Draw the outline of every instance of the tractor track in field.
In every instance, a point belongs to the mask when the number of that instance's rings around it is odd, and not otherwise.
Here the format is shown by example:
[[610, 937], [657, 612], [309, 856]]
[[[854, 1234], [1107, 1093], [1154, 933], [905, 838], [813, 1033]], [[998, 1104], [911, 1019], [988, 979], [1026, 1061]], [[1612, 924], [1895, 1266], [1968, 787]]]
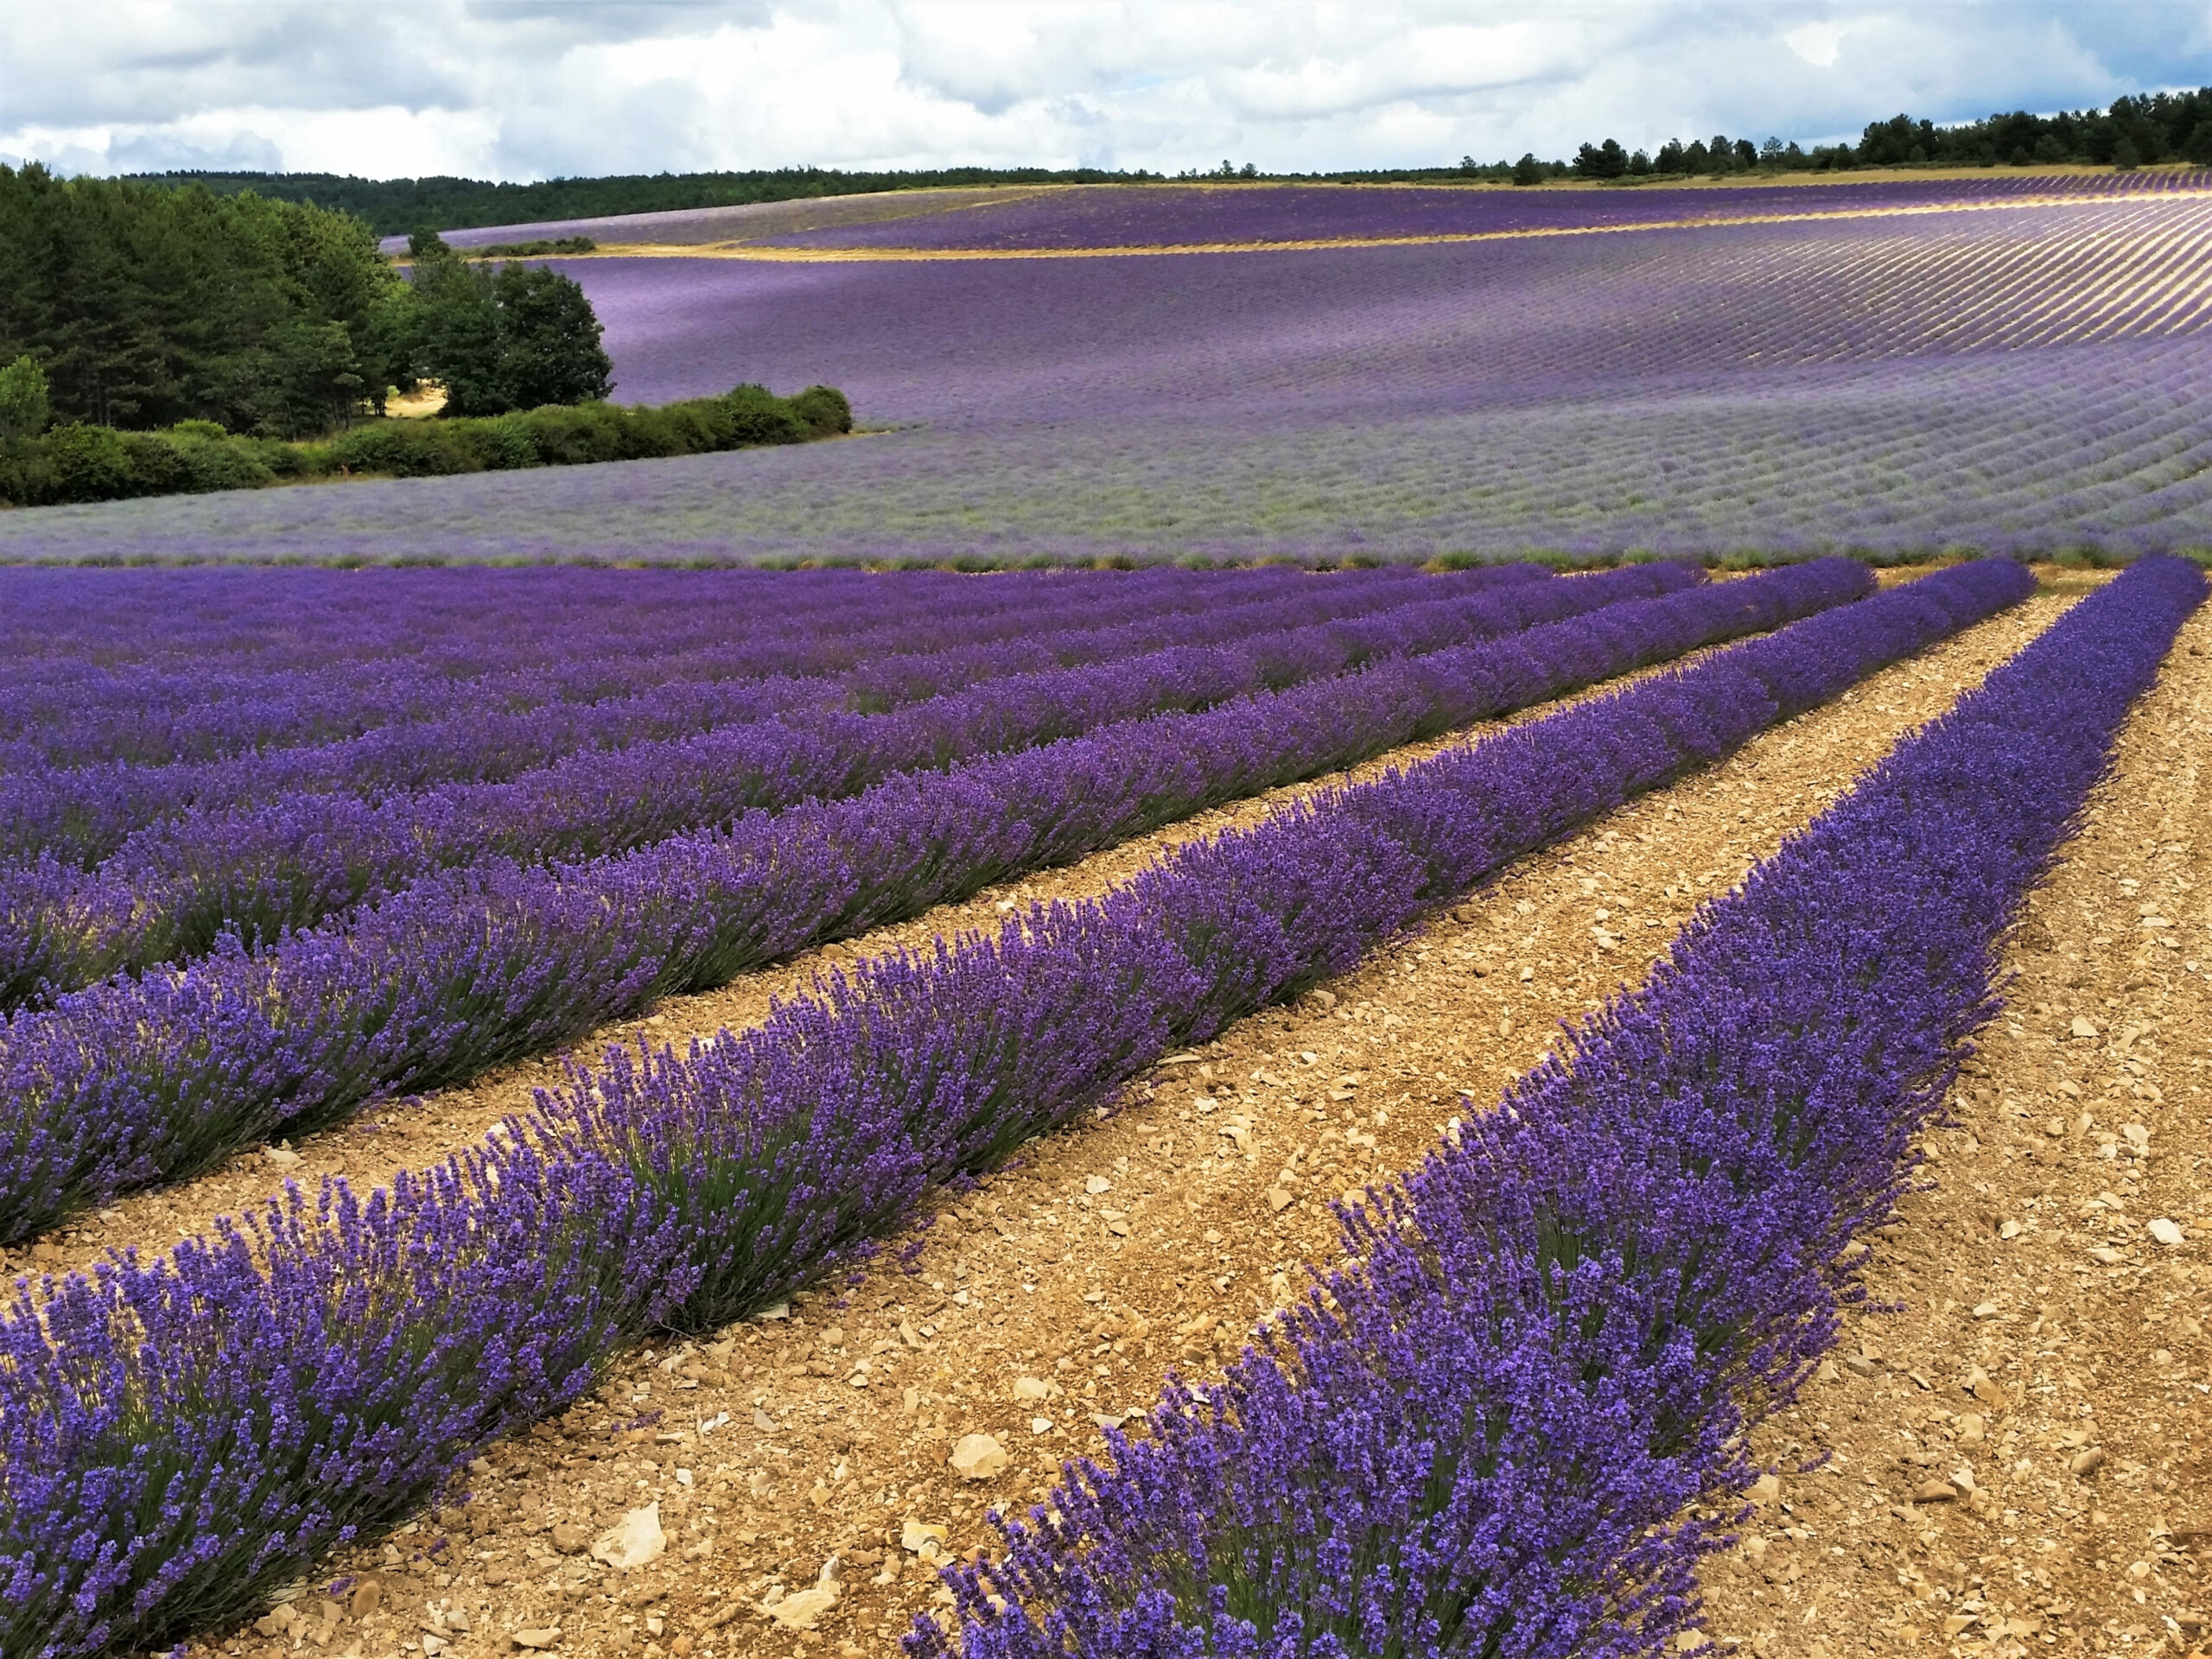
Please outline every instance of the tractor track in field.
[[[914, 1613], [939, 1605], [927, 1557], [987, 1545], [986, 1508], [1020, 1509], [1045, 1496], [1062, 1459], [1102, 1450], [1097, 1423], [1149, 1406], [1168, 1367], [1203, 1378], [1338, 1251], [1328, 1201], [1415, 1163], [1451, 1114], [1485, 1109], [1568, 1020], [1643, 975], [1701, 899], [1724, 892], [1893, 746], [2047, 626], [2089, 582], [2069, 579], [1751, 742], [1732, 760], [1608, 815], [1568, 842], [1516, 861], [1465, 902], [1314, 996], [1244, 1020], [1189, 1059], [1154, 1068], [1098, 1122], [1049, 1137], [968, 1192], [938, 1196], [911, 1275], [890, 1252], [857, 1283], [798, 1296], [783, 1318], [748, 1319], [710, 1343], [647, 1350], [617, 1363], [605, 1388], [556, 1421], [493, 1449], [466, 1481], [474, 1496], [377, 1547], [348, 1554], [265, 1624], [219, 1633], [196, 1652], [398, 1655], [404, 1640], [467, 1658], [513, 1651], [518, 1631], [568, 1655], [891, 1654]], [[1279, 791], [857, 943], [862, 951], [995, 918], [999, 903], [1103, 887], [1178, 841], [1261, 815], [1296, 791]], [[668, 1005], [651, 1036], [674, 1039], [748, 1017], [823, 964], [817, 956], [713, 995]], [[587, 1546], [627, 1512], [652, 1505], [667, 1546], [658, 1560], [624, 1573], [596, 1563]], [[499, 1115], [488, 1097], [467, 1116], [434, 1100], [389, 1116], [421, 1125], [425, 1154]], [[760, 1607], [812, 1588], [834, 1554], [840, 1588], [816, 1630], [786, 1630]], [[1009, 1460], [988, 1479], [962, 1479], [947, 1452], [969, 1433], [993, 1435]], [[511, 1102], [552, 1071], [550, 1062], [500, 1079]], [[347, 1147], [404, 1143], [340, 1133], [325, 1141]], [[201, 1207], [245, 1201], [186, 1188]]]

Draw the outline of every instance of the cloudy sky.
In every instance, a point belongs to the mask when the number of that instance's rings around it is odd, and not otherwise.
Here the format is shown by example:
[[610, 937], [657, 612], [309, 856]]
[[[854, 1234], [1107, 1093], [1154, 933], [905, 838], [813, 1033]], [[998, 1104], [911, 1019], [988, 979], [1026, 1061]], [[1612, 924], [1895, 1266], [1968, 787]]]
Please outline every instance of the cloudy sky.
[[0, 7], [0, 161], [39, 158], [71, 171], [120, 172], [187, 167], [506, 178], [786, 165], [920, 167], [965, 162], [1183, 169], [1229, 159], [1285, 171], [1569, 153], [1581, 139], [1614, 135], [1632, 147], [1703, 134], [1828, 139], [1896, 111], [1959, 120], [1999, 109], [2083, 107], [2136, 89], [2212, 84], [2212, 6], [2204, 0], [1920, 0], [1889, 6], [1702, 0], [107, 0], [69, 6], [21, 0]]

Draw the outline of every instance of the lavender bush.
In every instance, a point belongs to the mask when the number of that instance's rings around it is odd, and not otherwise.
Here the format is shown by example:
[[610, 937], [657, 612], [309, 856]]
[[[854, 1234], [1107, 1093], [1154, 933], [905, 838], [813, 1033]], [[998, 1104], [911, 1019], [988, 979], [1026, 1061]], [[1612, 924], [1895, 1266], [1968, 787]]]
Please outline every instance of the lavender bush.
[[341, 1181], [280, 1202], [253, 1228], [148, 1265], [131, 1259], [18, 1294], [0, 1327], [0, 1649], [57, 1659], [168, 1642], [244, 1613], [329, 1548], [396, 1522], [486, 1442], [577, 1396], [606, 1353], [649, 1325], [715, 1325], [849, 1261], [935, 1177], [988, 1161], [1020, 1139], [1065, 1120], [1165, 1052], [1339, 966], [1506, 860], [1624, 798], [1730, 749], [1773, 719], [2021, 596], [2032, 584], [2014, 566], [1967, 566], [1809, 619], [1702, 662], [1183, 855], [1103, 902], [1035, 910], [992, 940], [877, 963], [684, 1062], [664, 1052], [582, 1079], [494, 1147], [357, 1205]]
[[905, 917], [1017, 872], [1071, 859], [1211, 804], [1360, 760], [1380, 750], [1859, 595], [1870, 581], [1862, 568], [1839, 563], [1789, 569], [1531, 630], [1523, 637], [1416, 658], [1188, 716], [1124, 722], [1082, 739], [940, 774], [896, 779], [854, 799], [751, 817], [731, 831], [674, 837], [626, 856], [535, 871], [498, 859], [424, 880], [357, 918], [292, 936], [257, 957], [230, 942], [181, 973], [159, 972], [69, 995], [0, 1024], [0, 1236], [20, 1236], [105, 1193], [198, 1169], [278, 1128], [319, 1127], [378, 1094], [431, 1086], [550, 1046], [671, 992], [703, 988], [811, 944]]
[[311, 1204], [296, 1190], [262, 1216], [183, 1244], [153, 1265], [128, 1258], [36, 1291], [23, 1281], [0, 1316], [0, 1452], [6, 1463], [0, 1500], [0, 1649], [25, 1656], [98, 1655], [176, 1638], [263, 1603], [322, 1551], [382, 1530], [435, 1495], [461, 1452], [561, 1408], [594, 1386], [608, 1356], [641, 1336], [685, 1289], [680, 1241], [625, 1173], [568, 1152], [495, 1145], [364, 1199], [338, 1189]]
[[[1159, 591], [1141, 610], [1077, 589], [1060, 596], [1068, 609], [1051, 609], [1048, 594], [1012, 612], [988, 607], [986, 591], [973, 613], [937, 617], [925, 601], [886, 626], [801, 641], [778, 640], [771, 629], [741, 626], [727, 643], [620, 666], [602, 664], [576, 697], [548, 690], [545, 675], [479, 677], [448, 690], [453, 709], [413, 703], [404, 720], [377, 721], [393, 687], [339, 683], [243, 687], [175, 675], [185, 695], [219, 700], [229, 730], [252, 728], [251, 752], [224, 759], [147, 766], [36, 767], [0, 780], [0, 848], [67, 865], [98, 863], [145, 825], [189, 810], [202, 825], [246, 807], [326, 792], [378, 799], [448, 782], [502, 782], [575, 756], [753, 722], [875, 713], [941, 696], [994, 677], [1099, 664], [1166, 648], [1228, 643], [1286, 629], [1352, 620], [1426, 601], [1461, 598], [1541, 577], [1542, 568], [1516, 563], [1424, 579], [1401, 569], [1341, 584], [1273, 575], [1263, 587], [1232, 572], [1204, 615], [1192, 615], [1188, 582]], [[108, 722], [123, 725], [143, 681], [103, 687], [40, 728], [40, 742], [59, 747], [64, 730], [88, 747]], [[283, 743], [310, 720], [373, 728], [336, 741]], [[132, 849], [143, 899], [161, 855], [143, 844]], [[799, 654], [837, 664], [797, 673], [766, 671]], [[37, 702], [59, 700], [60, 689], [41, 685]], [[141, 718], [159, 721], [159, 696]]]
[[[1693, 1567], [1726, 1533], [1686, 1509], [1726, 1503], [1751, 1477], [1745, 1437], [1758, 1416], [1789, 1401], [1835, 1335], [1838, 1306], [1859, 1294], [1843, 1247], [1887, 1218], [1913, 1167], [1912, 1137], [1938, 1111], [1970, 1033], [1995, 1013], [1999, 942], [2102, 772], [2115, 731], [2207, 587], [2186, 564], [2152, 560], [2082, 604], [1693, 922], [1646, 983], [1583, 1024], [1488, 1116], [1359, 1211], [1339, 1211], [1356, 1268], [1334, 1274], [1211, 1391], [1171, 1386], [1143, 1440], [1111, 1432], [1109, 1462], [1074, 1466], [1047, 1510], [1007, 1529], [1003, 1560], [951, 1574], [966, 1659], [1053, 1656], [1654, 1655], [1697, 1621]], [[918, 1656], [950, 1653], [943, 1631], [925, 1619], [907, 1645]]]

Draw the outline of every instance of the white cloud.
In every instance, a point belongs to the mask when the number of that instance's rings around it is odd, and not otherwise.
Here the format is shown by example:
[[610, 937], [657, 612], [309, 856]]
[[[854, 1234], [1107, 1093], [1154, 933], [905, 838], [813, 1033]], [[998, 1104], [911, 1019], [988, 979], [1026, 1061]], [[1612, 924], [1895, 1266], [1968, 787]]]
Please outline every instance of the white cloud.
[[1580, 67], [1582, 41], [1577, 25], [1516, 22], [1490, 28], [1453, 27], [1416, 29], [1380, 40], [1359, 43], [1338, 54], [1267, 62], [1248, 69], [1229, 69], [1212, 79], [1212, 85], [1249, 118], [1262, 120], [1328, 118], [1530, 82]]
[[1971, 0], [1936, 7], [1756, 0], [385, 0], [368, 8], [322, 0], [105, 0], [97, 8], [0, 7], [0, 157], [41, 156], [76, 170], [271, 166], [388, 176], [435, 172], [506, 177], [788, 165], [1094, 164], [1174, 170], [1227, 157], [1287, 170], [1568, 153], [1581, 140], [1614, 135], [1632, 147], [1714, 131], [1826, 139], [1900, 110], [1953, 120], [2001, 108], [2091, 105], [2142, 86], [2212, 81], [2212, 35], [2195, 0], [2107, 0], [2092, 14], [2063, 0]]
[[1846, 26], [1832, 22], [1812, 22], [1787, 31], [1782, 36], [1783, 42], [1802, 60], [1818, 68], [1832, 68], [1839, 56], [1842, 42], [1848, 31]]

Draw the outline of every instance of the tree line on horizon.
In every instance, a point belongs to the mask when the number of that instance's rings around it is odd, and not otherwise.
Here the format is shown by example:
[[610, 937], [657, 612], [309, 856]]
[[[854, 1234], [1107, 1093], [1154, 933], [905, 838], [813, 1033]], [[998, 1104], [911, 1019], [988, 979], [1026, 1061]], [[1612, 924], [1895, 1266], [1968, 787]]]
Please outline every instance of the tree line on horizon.
[[1809, 149], [1771, 137], [1760, 144], [1718, 134], [1710, 142], [1671, 140], [1653, 153], [1628, 150], [1614, 138], [1582, 144], [1570, 163], [1541, 163], [1531, 155], [1512, 166], [1515, 183], [1534, 183], [1543, 174], [1607, 181], [1668, 175], [1721, 175], [1757, 171], [1832, 171], [1869, 167], [2092, 165], [2126, 169], [2174, 162], [2212, 166], [2212, 88], [2117, 99], [2108, 108], [2042, 116], [2019, 111], [1947, 127], [1904, 114], [1867, 124], [1856, 144], [1814, 145]]
[[1195, 180], [1241, 181], [1440, 182], [1465, 179], [1529, 185], [1570, 177], [1606, 181], [1792, 170], [1835, 171], [1880, 166], [2020, 166], [2075, 163], [2128, 168], [2178, 161], [2212, 165], [2212, 88], [2119, 98], [2107, 109], [2043, 116], [2018, 111], [1950, 126], [1904, 114], [1867, 124], [1858, 142], [1806, 146], [1777, 138], [1671, 141], [1651, 152], [1628, 149], [1613, 138], [1583, 144], [1572, 159], [1479, 162], [1469, 156], [1454, 166], [1269, 174], [1249, 162], [1169, 175], [1141, 169], [1014, 168], [853, 170], [811, 167], [505, 182], [442, 176], [377, 180], [327, 174], [186, 172], [136, 175], [143, 183], [202, 187], [220, 197], [247, 192], [353, 214], [380, 236], [690, 210], [908, 189], [1034, 184], [1159, 183]]

